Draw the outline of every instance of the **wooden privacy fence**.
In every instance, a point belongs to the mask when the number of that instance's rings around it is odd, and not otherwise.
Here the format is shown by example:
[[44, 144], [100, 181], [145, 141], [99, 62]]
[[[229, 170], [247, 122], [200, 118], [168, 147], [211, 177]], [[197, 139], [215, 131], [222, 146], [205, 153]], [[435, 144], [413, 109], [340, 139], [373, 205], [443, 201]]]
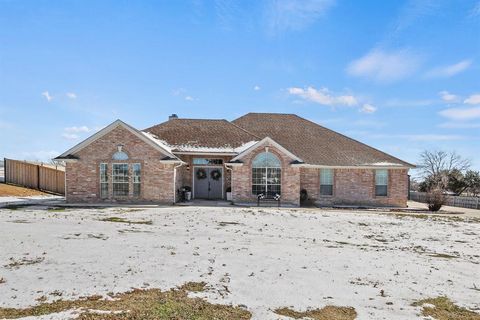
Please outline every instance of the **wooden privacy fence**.
[[5, 183], [8, 183], [58, 194], [65, 195], [65, 172], [64, 167], [58, 166], [54, 166], [41, 163], [35, 163], [9, 159], [4, 158]]
[[[467, 208], [476, 209], [480, 209], [480, 197], [455, 196], [447, 195], [445, 205], [450, 206]], [[422, 192], [410, 192], [410, 200], [426, 203], [426, 193]]]

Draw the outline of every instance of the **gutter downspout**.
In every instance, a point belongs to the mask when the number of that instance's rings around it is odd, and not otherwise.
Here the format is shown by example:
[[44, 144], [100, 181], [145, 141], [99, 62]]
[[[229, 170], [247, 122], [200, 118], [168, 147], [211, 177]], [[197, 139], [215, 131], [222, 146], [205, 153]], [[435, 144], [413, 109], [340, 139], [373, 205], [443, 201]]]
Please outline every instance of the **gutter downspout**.
[[176, 174], [177, 168], [178, 168], [184, 165], [184, 162], [181, 162], [179, 165], [175, 166], [174, 165], [173, 182], [173, 204], [177, 203], [176, 202]]

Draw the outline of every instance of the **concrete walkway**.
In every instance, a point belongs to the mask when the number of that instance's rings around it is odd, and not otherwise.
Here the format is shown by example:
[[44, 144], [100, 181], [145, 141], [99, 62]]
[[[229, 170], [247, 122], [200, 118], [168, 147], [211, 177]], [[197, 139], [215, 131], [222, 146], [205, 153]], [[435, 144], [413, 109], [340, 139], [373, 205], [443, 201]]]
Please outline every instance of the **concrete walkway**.
[[232, 204], [230, 201], [220, 200], [209, 200], [195, 199], [190, 201], [184, 202], [179, 202], [174, 205], [179, 206], [190, 206], [209, 207], [221, 207], [232, 206]]

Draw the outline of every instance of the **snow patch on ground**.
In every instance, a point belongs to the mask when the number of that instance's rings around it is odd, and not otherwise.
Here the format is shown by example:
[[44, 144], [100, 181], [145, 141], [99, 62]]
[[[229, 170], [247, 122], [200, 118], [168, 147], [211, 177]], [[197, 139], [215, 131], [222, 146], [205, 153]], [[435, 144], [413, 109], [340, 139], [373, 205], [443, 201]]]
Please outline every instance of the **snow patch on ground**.
[[21, 205], [32, 204], [43, 203], [51, 201], [57, 201], [62, 200], [65, 198], [63, 196], [47, 195], [39, 195], [37, 196], [16, 197], [10, 196], [4, 197], [0, 197], [0, 208], [4, 206], [11, 205]]
[[[0, 287], [0, 307], [24, 307], [39, 303], [35, 300], [45, 295], [48, 299], [76, 299], [82, 296], [128, 291], [134, 288], [160, 288], [164, 290], [192, 281], [206, 281], [208, 291], [194, 294], [215, 303], [244, 305], [252, 312], [254, 319], [279, 319], [271, 310], [281, 307], [290, 307], [299, 311], [331, 305], [355, 307], [359, 319], [422, 319], [419, 307], [412, 307], [411, 302], [444, 294], [460, 305], [473, 309], [480, 308], [479, 292], [470, 288], [480, 285], [479, 270], [480, 223], [445, 219], [429, 219], [345, 210], [196, 207], [169, 207], [164, 208], [134, 209], [109, 208], [97, 209], [69, 209], [57, 212], [30, 208], [14, 210], [0, 209], [0, 275], [5, 281]], [[131, 224], [99, 221], [112, 216], [133, 220], [151, 220], [153, 225]], [[22, 258], [39, 259], [40, 263], [8, 267], [11, 260], [21, 262]], [[442, 258], [434, 254], [447, 254], [455, 258]], [[58, 319], [41, 317], [28, 319]]]

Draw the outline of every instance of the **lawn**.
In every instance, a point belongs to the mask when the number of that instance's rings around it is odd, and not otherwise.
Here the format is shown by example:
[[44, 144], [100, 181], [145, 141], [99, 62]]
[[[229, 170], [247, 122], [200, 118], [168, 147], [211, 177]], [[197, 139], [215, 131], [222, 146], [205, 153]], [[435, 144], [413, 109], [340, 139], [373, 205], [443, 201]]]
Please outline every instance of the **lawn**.
[[348, 210], [290, 209], [262, 208], [176, 207], [139, 209], [117, 208], [52, 210], [26, 207], [14, 210], [0, 208], [0, 318], [15, 318], [31, 315], [56, 316], [61, 319], [78, 316], [82, 319], [257, 319], [295, 319], [306, 317], [317, 319], [423, 319], [427, 315], [439, 319], [479, 319], [480, 301], [480, 254], [480, 224], [478, 219], [446, 216], [410, 215]]

